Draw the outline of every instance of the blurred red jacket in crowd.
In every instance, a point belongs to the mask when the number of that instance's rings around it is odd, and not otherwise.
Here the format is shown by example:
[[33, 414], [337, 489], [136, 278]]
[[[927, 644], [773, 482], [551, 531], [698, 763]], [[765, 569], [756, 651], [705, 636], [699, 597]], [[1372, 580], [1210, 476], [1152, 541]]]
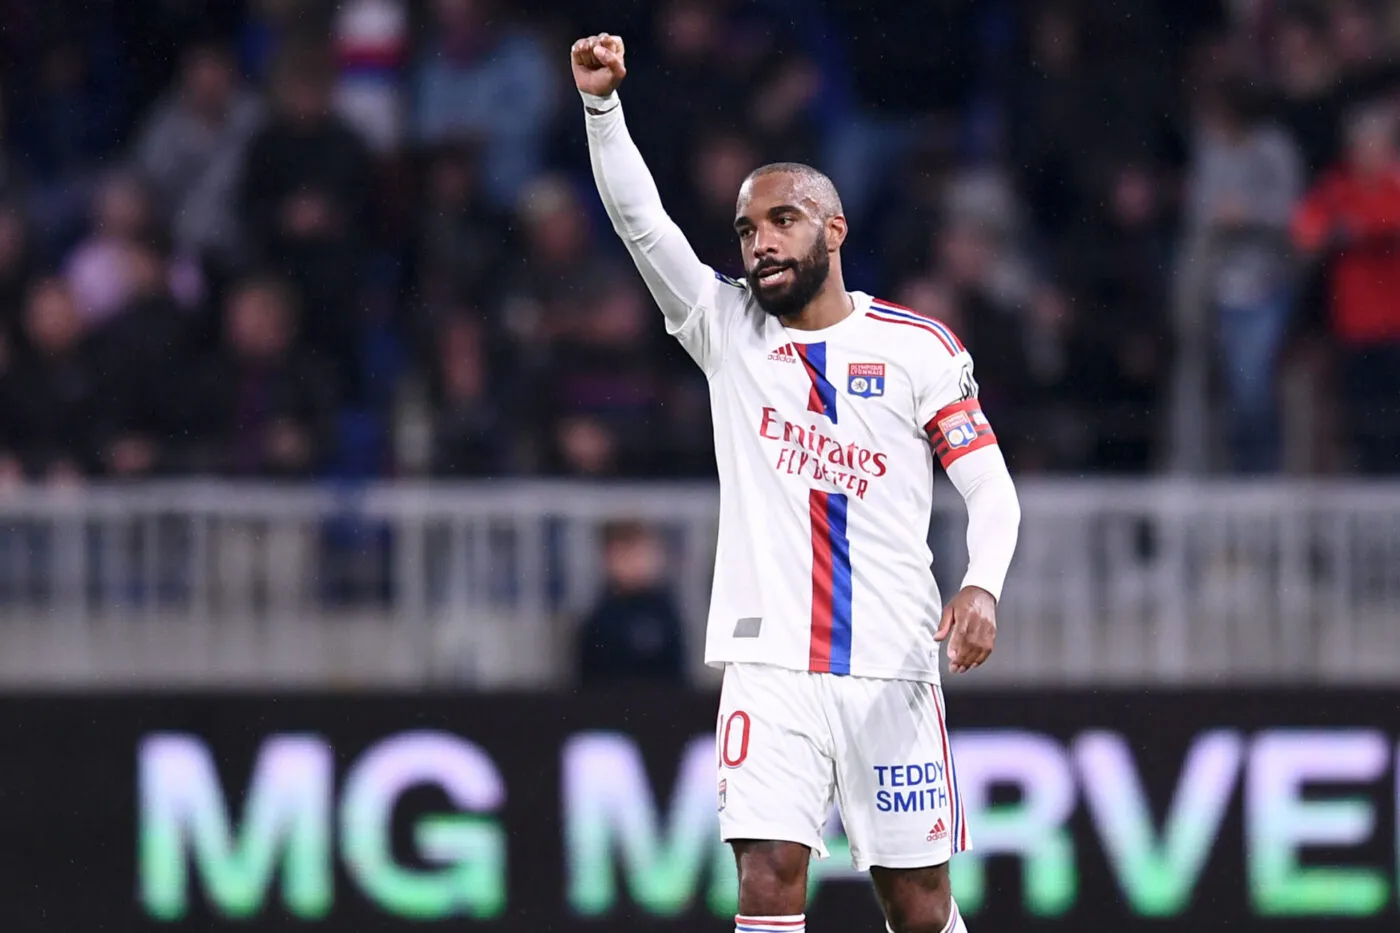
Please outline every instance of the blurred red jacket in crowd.
[[1326, 173], [1298, 208], [1292, 229], [1297, 246], [1307, 252], [1331, 251], [1333, 258], [1330, 279], [1332, 325], [1337, 338], [1350, 345], [1400, 342], [1400, 166], [1368, 175], [1346, 163]]

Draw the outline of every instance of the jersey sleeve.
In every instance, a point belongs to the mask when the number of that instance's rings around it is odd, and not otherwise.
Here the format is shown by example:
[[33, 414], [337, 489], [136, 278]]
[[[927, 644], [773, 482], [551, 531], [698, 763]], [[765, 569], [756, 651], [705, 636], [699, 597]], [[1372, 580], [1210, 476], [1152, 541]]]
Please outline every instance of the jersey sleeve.
[[959, 346], [956, 354], [937, 354], [920, 369], [925, 377], [922, 387], [916, 377], [916, 415], [948, 477], [965, 501], [968, 514], [967, 541], [969, 564], [961, 585], [981, 587], [999, 601], [1019, 535], [1020, 509], [1017, 493], [991, 425], [981, 408], [971, 355]]
[[741, 313], [747, 299], [747, 287], [720, 274], [700, 260], [678, 226], [665, 211], [656, 184], [627, 129], [618, 94], [600, 97], [582, 92], [591, 165], [598, 191], [616, 233], [622, 240], [665, 319], [668, 333], [675, 337], [708, 375], [717, 369], [728, 340], [728, 332]]
[[916, 420], [933, 445], [939, 460], [945, 470], [971, 453], [996, 445], [996, 438], [991, 426], [981, 409], [972, 356], [960, 346], [955, 354], [934, 353], [934, 359], [921, 361], [920, 372], [916, 373]]

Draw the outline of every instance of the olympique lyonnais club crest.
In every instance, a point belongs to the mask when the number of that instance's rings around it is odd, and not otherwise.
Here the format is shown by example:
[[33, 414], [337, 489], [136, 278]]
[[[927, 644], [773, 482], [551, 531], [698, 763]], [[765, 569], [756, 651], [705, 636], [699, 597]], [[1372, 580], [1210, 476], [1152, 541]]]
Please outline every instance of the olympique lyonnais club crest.
[[854, 396], [870, 398], [868, 397], [883, 396], [885, 384], [885, 363], [851, 363], [849, 367], [848, 388], [848, 393]]
[[976, 428], [966, 413], [958, 412], [939, 421], [939, 428], [950, 448], [956, 449], [968, 446], [977, 439], [977, 432]]

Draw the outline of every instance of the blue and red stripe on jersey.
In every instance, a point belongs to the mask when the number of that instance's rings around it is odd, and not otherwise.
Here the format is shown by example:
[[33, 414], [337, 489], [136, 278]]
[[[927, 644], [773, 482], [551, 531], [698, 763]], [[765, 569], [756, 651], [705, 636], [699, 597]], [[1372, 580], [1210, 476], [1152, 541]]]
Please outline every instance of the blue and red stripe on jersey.
[[796, 350], [811, 381], [808, 405], [808, 411], [823, 413], [833, 423], [837, 423], [836, 389], [826, 376], [827, 356], [827, 345], [823, 342], [807, 344], [796, 343], [791, 344]]
[[877, 299], [871, 301], [867, 316], [878, 321], [917, 327], [935, 336], [950, 354], [955, 356], [964, 351], [964, 347], [952, 330], [941, 322], [899, 305]]
[[808, 493], [812, 540], [812, 606], [809, 654], [809, 670], [844, 675], [850, 674], [852, 639], [852, 582], [849, 540], [847, 530], [848, 498], [843, 494], [812, 490]]
[[957, 783], [955, 766], [946, 725], [946, 718], [940, 687], [931, 683], [930, 687], [935, 707], [940, 735], [943, 745], [944, 771], [952, 816], [952, 853], [964, 851], [968, 848], [967, 830], [964, 809]]

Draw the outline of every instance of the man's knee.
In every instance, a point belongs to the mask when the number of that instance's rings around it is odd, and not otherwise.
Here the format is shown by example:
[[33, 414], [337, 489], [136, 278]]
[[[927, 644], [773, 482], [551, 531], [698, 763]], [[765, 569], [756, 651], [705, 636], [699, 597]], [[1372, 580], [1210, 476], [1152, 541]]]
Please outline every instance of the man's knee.
[[946, 868], [903, 870], [874, 869], [872, 873], [880, 900], [890, 927], [895, 933], [942, 933], [949, 928], [954, 909]]
[[811, 849], [798, 843], [743, 840], [734, 840], [732, 844], [738, 869], [740, 913], [752, 916], [781, 916], [799, 914], [805, 909], [808, 865]]
[[896, 933], [943, 933], [948, 928], [951, 917], [951, 901], [940, 902], [930, 899], [924, 899], [915, 904], [908, 904], [891, 910], [888, 919], [890, 928]]

